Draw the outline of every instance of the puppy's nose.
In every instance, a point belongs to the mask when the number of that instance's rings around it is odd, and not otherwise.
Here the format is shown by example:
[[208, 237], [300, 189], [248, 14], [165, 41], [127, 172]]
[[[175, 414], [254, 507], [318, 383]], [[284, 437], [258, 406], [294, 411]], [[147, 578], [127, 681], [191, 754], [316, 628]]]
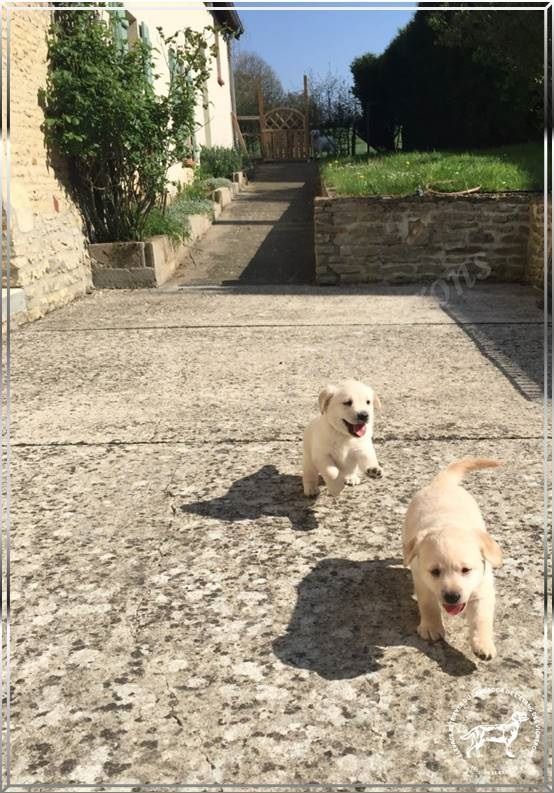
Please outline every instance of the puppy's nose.
[[444, 592], [443, 597], [444, 601], [449, 604], [456, 604], [460, 599], [461, 595], [457, 592]]
[[357, 413], [357, 418], [359, 422], [367, 422], [369, 418], [369, 416], [368, 412], [364, 411]]

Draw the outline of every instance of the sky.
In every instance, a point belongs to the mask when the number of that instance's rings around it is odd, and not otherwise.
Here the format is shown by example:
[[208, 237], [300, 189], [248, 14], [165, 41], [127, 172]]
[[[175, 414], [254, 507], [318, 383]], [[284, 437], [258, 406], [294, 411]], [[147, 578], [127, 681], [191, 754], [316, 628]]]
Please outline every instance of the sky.
[[237, 51], [253, 51], [263, 57], [275, 70], [286, 90], [301, 90], [303, 75], [311, 72], [323, 76], [329, 72], [350, 78], [349, 66], [354, 58], [367, 52], [381, 53], [396, 34], [413, 16], [413, 12], [388, 10], [382, 11], [360, 10], [348, 11], [250, 11], [241, 9], [239, 13], [246, 31], [234, 45]]

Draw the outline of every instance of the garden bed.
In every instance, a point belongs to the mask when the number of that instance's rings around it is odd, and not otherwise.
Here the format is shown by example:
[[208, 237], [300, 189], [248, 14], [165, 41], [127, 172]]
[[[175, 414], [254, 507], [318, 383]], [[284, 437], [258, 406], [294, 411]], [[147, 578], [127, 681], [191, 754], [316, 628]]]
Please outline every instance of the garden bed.
[[315, 200], [315, 244], [317, 281], [323, 284], [436, 282], [445, 279], [492, 279], [507, 281], [527, 281], [539, 286], [542, 279], [543, 244], [541, 222], [543, 160], [541, 145], [527, 144], [465, 154], [446, 152], [416, 152], [379, 155], [370, 158], [327, 162], [321, 166], [321, 197]]

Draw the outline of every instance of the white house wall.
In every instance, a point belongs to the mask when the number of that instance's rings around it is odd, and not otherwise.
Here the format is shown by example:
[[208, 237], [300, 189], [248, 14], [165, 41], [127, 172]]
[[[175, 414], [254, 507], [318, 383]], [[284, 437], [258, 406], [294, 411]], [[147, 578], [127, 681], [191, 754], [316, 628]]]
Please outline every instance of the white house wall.
[[[196, 134], [196, 146], [233, 146], [232, 107], [228, 52], [228, 46], [223, 36], [219, 34], [220, 66], [223, 85], [219, 85], [216, 61], [213, 57], [210, 76], [206, 85], [208, 107], [205, 111], [200, 97], [196, 109], [196, 120], [198, 127]], [[139, 23], [143, 22], [148, 27], [151, 43], [155, 49], [153, 53], [155, 65], [155, 74], [159, 75], [154, 86], [159, 93], [166, 93], [169, 81], [169, 71], [165, 51], [156, 27], [162, 27], [165, 37], [187, 27], [199, 31], [215, 26], [212, 14], [206, 9], [195, 10], [178, 8], [166, 10], [144, 7], [137, 3], [130, 2], [124, 4], [126, 9]], [[178, 165], [170, 169], [169, 178], [176, 180], [186, 180], [186, 172]], [[213, 43], [213, 33], [209, 33], [209, 43]]]

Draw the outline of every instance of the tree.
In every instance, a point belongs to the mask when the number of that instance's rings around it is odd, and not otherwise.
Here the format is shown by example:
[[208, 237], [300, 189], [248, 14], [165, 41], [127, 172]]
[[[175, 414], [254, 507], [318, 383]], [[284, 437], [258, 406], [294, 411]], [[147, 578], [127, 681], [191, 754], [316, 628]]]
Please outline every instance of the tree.
[[[351, 66], [354, 79], [354, 91], [370, 121], [370, 136], [372, 145], [393, 149], [396, 131], [401, 130], [403, 147], [409, 149], [458, 148], [487, 146], [524, 142], [539, 137], [542, 118], [541, 95], [542, 82], [537, 51], [542, 52], [538, 36], [541, 32], [539, 15], [508, 11], [500, 20], [500, 45], [491, 46], [497, 18], [502, 12], [430, 11], [419, 10], [381, 55], [368, 54], [356, 59]], [[521, 41], [521, 35], [531, 38], [531, 46]]]
[[235, 54], [233, 68], [235, 83], [237, 115], [258, 115], [258, 107], [257, 88], [260, 81], [265, 107], [267, 109], [284, 104], [285, 92], [278, 76], [271, 66], [262, 58], [254, 52], [243, 51]]
[[308, 77], [310, 104], [310, 116], [312, 125], [319, 128], [332, 128], [346, 126], [350, 126], [359, 111], [357, 99], [352, 92], [351, 84], [346, 78], [329, 71], [323, 76], [310, 73]]

